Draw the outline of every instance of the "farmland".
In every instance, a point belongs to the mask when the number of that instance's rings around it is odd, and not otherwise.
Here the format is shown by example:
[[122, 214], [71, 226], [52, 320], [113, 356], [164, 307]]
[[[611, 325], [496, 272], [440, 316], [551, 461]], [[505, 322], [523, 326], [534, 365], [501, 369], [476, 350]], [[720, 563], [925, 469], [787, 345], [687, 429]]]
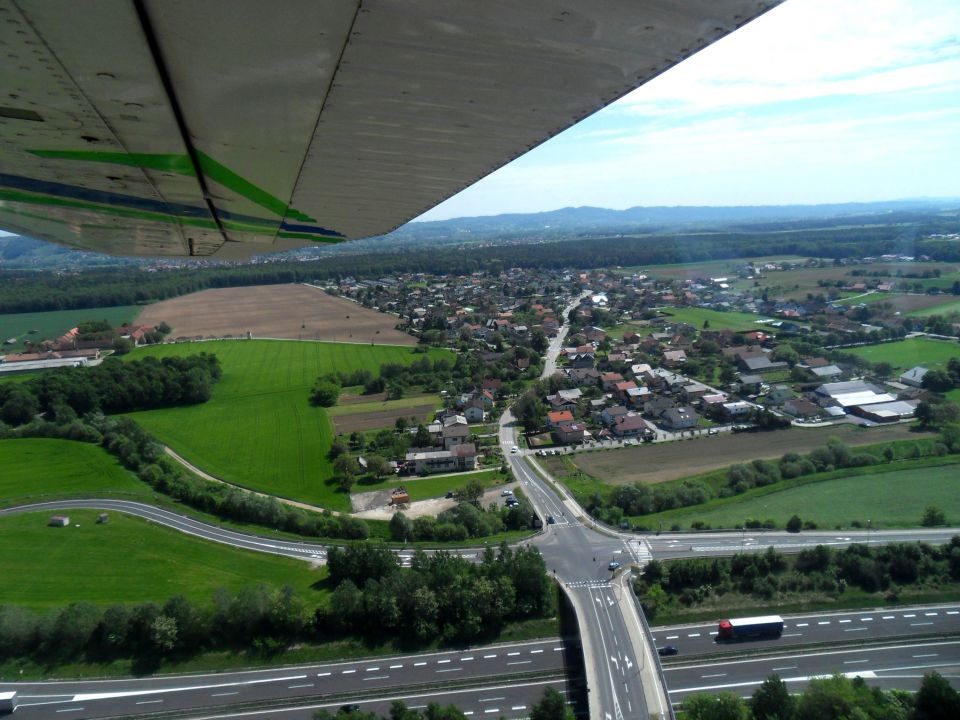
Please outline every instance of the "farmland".
[[[142, 308], [138, 306], [129, 306], [110, 307], [44, 312], [9, 314], [0, 315], [0, 342], [17, 337], [17, 342], [11, 345], [3, 345], [0, 354], [7, 352], [20, 351], [24, 349], [23, 340], [29, 340], [36, 343], [44, 339], [55, 339], [81, 322], [92, 320], [107, 320], [112, 326], [116, 327], [132, 320]], [[38, 332], [31, 333], [32, 329]]]
[[98, 446], [86, 443], [53, 439], [33, 438], [0, 440], [0, 506], [38, 500], [47, 495], [61, 497], [72, 494], [101, 497], [107, 494], [142, 495], [147, 497], [151, 494], [148, 487], [120, 465], [118, 461]]
[[[367, 369], [375, 374], [384, 362], [410, 363], [417, 357], [410, 348], [398, 347], [305, 342], [237, 340], [155, 346], [134, 351], [129, 357], [188, 355], [203, 351], [216, 354], [224, 371], [210, 401], [202, 405], [140, 412], [132, 415], [138, 422], [196, 466], [220, 479], [256, 490], [337, 510], [349, 510], [349, 498], [327, 483], [333, 470], [327, 455], [332, 439], [332, 427], [326, 410], [308, 405], [308, 392], [318, 376], [328, 372]], [[445, 351], [431, 350], [431, 357], [442, 355]]]
[[955, 523], [960, 517], [960, 495], [956, 493], [957, 464], [876, 473], [807, 483], [798, 486], [725, 502], [670, 511], [646, 517], [642, 521], [652, 525], [677, 523], [685, 527], [697, 519], [712, 527], [741, 527], [746, 519], [773, 520], [777, 527], [783, 527], [794, 513], [822, 527], [850, 527], [854, 520], [865, 526], [868, 520], [872, 528], [918, 526], [925, 508], [933, 504], [945, 512], [948, 522]]
[[945, 315], [955, 313], [960, 313], [960, 300], [953, 296], [944, 296], [927, 296], [937, 300], [936, 304], [931, 304], [921, 309], [912, 310], [908, 314], [912, 316], [924, 316], [936, 314]]
[[433, 411], [442, 404], [437, 394], [419, 394], [395, 400], [386, 400], [384, 393], [371, 396], [360, 396], [345, 394], [340, 397], [340, 404], [327, 410], [333, 422], [336, 434], [348, 434], [355, 431], [361, 432], [394, 426], [396, 420], [401, 417], [410, 420], [415, 417], [418, 422], [426, 422], [432, 419]]
[[674, 322], [688, 323], [698, 329], [708, 327], [712, 330], [720, 330], [729, 329], [737, 332], [742, 331], [746, 332], [758, 330], [763, 330], [768, 327], [763, 324], [764, 316], [747, 313], [735, 312], [723, 312], [703, 308], [684, 307], [680, 308], [671, 308], [663, 312]]
[[174, 337], [204, 337], [245, 336], [249, 332], [255, 337], [408, 345], [416, 345], [416, 339], [395, 329], [396, 317], [369, 309], [350, 301], [330, 295], [317, 288], [298, 284], [210, 289], [161, 302], [147, 307], [138, 319], [142, 323], [155, 325], [163, 321], [172, 327]]
[[938, 340], [922, 337], [917, 337], [901, 341], [845, 349], [845, 351], [863, 358], [873, 363], [884, 362], [890, 363], [896, 370], [902, 371], [920, 365], [930, 368], [945, 366], [951, 357], [960, 357], [960, 345], [955, 341]]
[[98, 512], [93, 510], [70, 510], [71, 526], [63, 528], [46, 527], [50, 513], [28, 513], [0, 518], [0, 543], [5, 548], [0, 557], [0, 576], [18, 579], [16, 583], [9, 583], [4, 592], [4, 601], [38, 609], [85, 601], [102, 605], [148, 601], [164, 601], [177, 593], [202, 603], [209, 602], [214, 590], [222, 587], [233, 590], [260, 583], [276, 586], [289, 585], [308, 601], [321, 601], [323, 593], [311, 587], [326, 576], [326, 569], [313, 568], [304, 562], [230, 547], [197, 539], [174, 530], [157, 526], [145, 520], [113, 512], [105, 524], [96, 523]]
[[[867, 431], [847, 424], [824, 428], [798, 428], [769, 432], [707, 437], [599, 452], [577, 454], [569, 457], [575, 468], [587, 474], [592, 480], [577, 481], [587, 490], [598, 482], [613, 485], [636, 482], [652, 484], [674, 480], [730, 465], [746, 458], [778, 458], [788, 452], [805, 453], [825, 444], [833, 436], [850, 446], [865, 445], [909, 438], [923, 437], [904, 425], [871, 428]], [[551, 473], [560, 476], [570, 474], [562, 463], [565, 458], [549, 458], [546, 464]]]

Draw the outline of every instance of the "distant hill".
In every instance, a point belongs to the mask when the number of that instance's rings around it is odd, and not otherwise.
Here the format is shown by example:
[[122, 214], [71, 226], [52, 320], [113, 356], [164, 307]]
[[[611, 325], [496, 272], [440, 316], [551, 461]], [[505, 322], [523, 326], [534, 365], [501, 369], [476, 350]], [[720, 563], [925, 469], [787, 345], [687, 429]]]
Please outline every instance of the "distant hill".
[[[958, 211], [960, 199], [919, 199], [866, 203], [766, 206], [673, 206], [637, 207], [621, 210], [592, 207], [569, 207], [545, 212], [456, 218], [448, 220], [410, 223], [387, 235], [334, 246], [315, 247], [284, 254], [304, 257], [360, 253], [444, 245], [514, 242], [549, 242], [585, 236], [639, 235], [684, 232], [754, 231], [916, 221], [940, 210]], [[81, 252], [25, 237], [0, 237], [0, 269], [83, 267], [89, 266], [150, 264], [151, 260], [118, 258], [87, 252]]]

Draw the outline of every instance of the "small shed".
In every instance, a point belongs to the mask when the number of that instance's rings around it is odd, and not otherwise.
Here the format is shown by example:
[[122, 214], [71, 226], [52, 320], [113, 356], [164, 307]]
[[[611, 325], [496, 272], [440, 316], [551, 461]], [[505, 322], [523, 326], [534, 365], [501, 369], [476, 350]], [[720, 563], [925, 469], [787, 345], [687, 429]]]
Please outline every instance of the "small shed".
[[68, 516], [56, 515], [52, 516], [48, 522], [48, 526], [53, 527], [65, 527], [69, 526], [70, 522], [70, 518]]
[[99, 513], [96, 523], [101, 524], [106, 524], [109, 520], [109, 515], [106, 513]]

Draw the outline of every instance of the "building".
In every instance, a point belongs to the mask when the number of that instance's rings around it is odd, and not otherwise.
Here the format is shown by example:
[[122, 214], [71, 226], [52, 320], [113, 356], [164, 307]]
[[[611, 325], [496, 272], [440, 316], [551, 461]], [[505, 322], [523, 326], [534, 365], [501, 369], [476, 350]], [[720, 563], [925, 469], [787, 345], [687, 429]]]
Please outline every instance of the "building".
[[669, 429], [678, 430], [696, 427], [699, 421], [700, 417], [692, 408], [686, 407], [672, 408], [665, 411], [660, 415], [660, 419], [664, 426]]
[[475, 469], [477, 453], [474, 443], [462, 443], [454, 446], [449, 449], [408, 453], [405, 458], [408, 466], [413, 468], [413, 472], [419, 475], [423, 475], [444, 472], [454, 472]]
[[580, 444], [584, 442], [585, 436], [585, 427], [582, 423], [572, 422], [562, 422], [553, 431], [554, 436], [556, 437], [557, 441], [563, 444]]
[[70, 522], [69, 516], [54, 515], [56, 516], [52, 516], [48, 522], [48, 526], [53, 527], [65, 527], [69, 526]]
[[927, 367], [917, 366], [899, 376], [899, 381], [904, 384], [913, 387], [922, 387], [923, 379], [928, 371]]
[[611, 431], [617, 438], [640, 437], [652, 437], [655, 432], [655, 428], [649, 423], [638, 415], [627, 415], [619, 418], [611, 427]]

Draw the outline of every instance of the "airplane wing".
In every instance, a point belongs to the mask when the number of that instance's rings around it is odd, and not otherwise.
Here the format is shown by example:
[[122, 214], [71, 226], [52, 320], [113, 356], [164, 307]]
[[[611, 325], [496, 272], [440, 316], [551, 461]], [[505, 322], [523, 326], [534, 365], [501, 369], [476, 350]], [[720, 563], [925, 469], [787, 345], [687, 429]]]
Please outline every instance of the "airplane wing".
[[387, 233], [781, 2], [771, 0], [211, 0], [0, 0], [0, 228], [73, 246], [121, 255], [198, 256], [228, 259]]

